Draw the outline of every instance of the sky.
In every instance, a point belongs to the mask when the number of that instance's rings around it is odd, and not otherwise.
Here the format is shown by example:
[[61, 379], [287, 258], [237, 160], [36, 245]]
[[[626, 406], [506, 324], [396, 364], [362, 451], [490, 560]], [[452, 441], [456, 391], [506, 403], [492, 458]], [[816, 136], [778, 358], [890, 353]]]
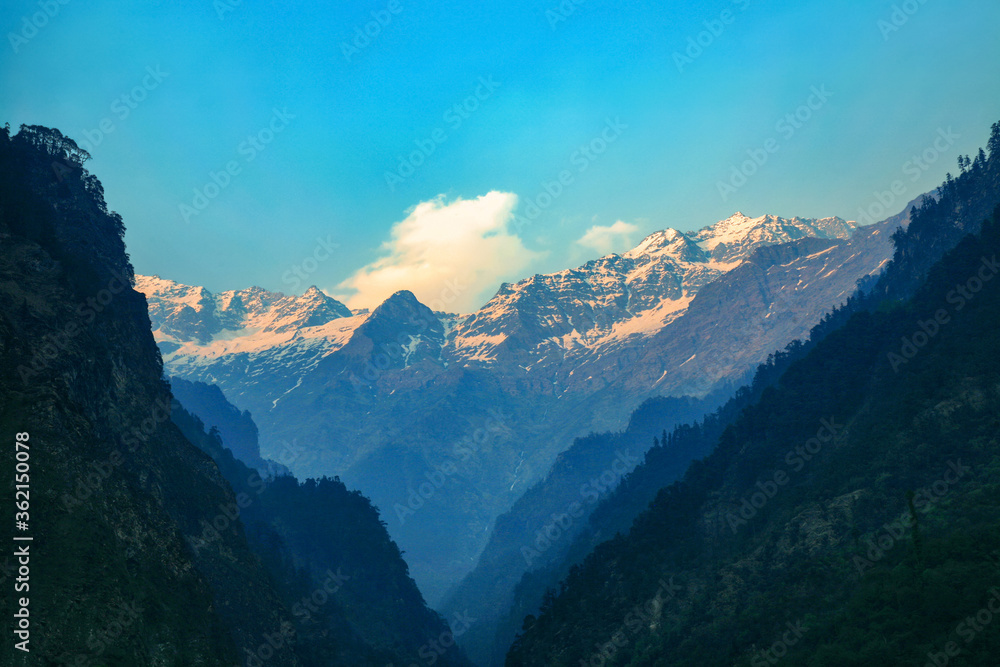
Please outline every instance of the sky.
[[74, 0], [5, 0], [0, 9], [0, 122], [54, 126], [92, 153], [87, 168], [102, 180], [108, 205], [125, 219], [128, 249], [136, 271], [218, 291], [256, 286], [297, 294], [314, 284], [354, 307], [373, 307], [397, 289], [409, 289], [435, 309], [466, 313], [484, 303], [504, 281], [572, 267], [604, 254], [626, 250], [647, 234], [670, 226], [688, 232], [735, 213], [878, 220], [901, 210], [908, 200], [939, 185], [960, 155], [977, 151], [1000, 116], [1000, 4], [979, 0], [630, 2], [587, 0], [506, 0], [482, 4], [401, 0], [259, 3], [231, 0], [122, 3]]

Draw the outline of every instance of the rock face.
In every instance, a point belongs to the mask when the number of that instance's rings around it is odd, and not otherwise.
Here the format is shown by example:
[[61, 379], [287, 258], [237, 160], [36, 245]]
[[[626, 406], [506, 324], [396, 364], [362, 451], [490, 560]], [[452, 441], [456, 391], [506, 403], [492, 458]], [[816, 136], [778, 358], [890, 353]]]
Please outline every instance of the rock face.
[[171, 375], [218, 385], [237, 407], [251, 411], [260, 428], [262, 453], [301, 475], [335, 474], [369, 494], [386, 515], [391, 532], [405, 550], [414, 575], [432, 604], [474, 565], [495, 518], [547, 470], [558, 453], [588, 431], [621, 428], [640, 402], [654, 395], [700, 395], [739, 384], [770, 353], [804, 334], [830, 309], [852, 293], [858, 281], [876, 272], [891, 255], [889, 223], [863, 228], [838, 218], [808, 219], [767, 216], [750, 218], [740, 213], [690, 234], [670, 229], [652, 234], [629, 252], [608, 255], [576, 268], [504, 285], [478, 312], [459, 315], [433, 312], [404, 290], [371, 312], [352, 312], [314, 288], [298, 297], [252, 289], [216, 294], [156, 277], [137, 277], [137, 289], [148, 295], [151, 321]]
[[[187, 538], [202, 533], [200, 522], [234, 501], [233, 493], [209, 458], [188, 442], [170, 420], [170, 397], [152, 336], [143, 296], [133, 290], [120, 217], [106, 210], [99, 181], [84, 171], [74, 144], [52, 129], [28, 127], [12, 138], [0, 128], [0, 327], [0, 427], [5, 442], [13, 443], [17, 432], [30, 433], [30, 608], [32, 627], [30, 655], [15, 651], [9, 640], [0, 649], [1, 664], [191, 664], [229, 666], [243, 660], [242, 647], [257, 649], [265, 633], [281, 633], [291, 623], [257, 558], [250, 552], [238, 521], [218, 531], [219, 550], [192, 551]], [[274, 665], [301, 665], [291, 650], [280, 650], [271, 657]], [[14, 479], [14, 457], [5, 455], [0, 468], [7, 485]], [[13, 616], [13, 596], [4, 594], [0, 608], [8, 619]]]
[[537, 275], [512, 285], [506, 283], [482, 309], [458, 323], [448, 350], [457, 362], [488, 365], [506, 363], [528, 366], [548, 374], [555, 372], [562, 391], [586, 390], [587, 379], [574, 372], [588, 360], [618, 351], [655, 334], [682, 315], [699, 290], [751, 257], [756, 248], [807, 238], [848, 239], [857, 225], [834, 217], [820, 220], [786, 219], [768, 215], [751, 219], [740, 213], [690, 235], [669, 229], [648, 236], [632, 250], [594, 260], [578, 268], [547, 275]]

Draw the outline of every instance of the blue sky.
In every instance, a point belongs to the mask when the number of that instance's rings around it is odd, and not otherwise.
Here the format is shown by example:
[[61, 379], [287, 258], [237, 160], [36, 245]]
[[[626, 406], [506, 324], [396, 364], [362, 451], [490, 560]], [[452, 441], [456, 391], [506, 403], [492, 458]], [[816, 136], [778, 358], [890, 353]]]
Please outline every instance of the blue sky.
[[[136, 270], [218, 290], [258, 286], [298, 293], [313, 283], [357, 306], [372, 305], [393, 289], [410, 286], [421, 299], [451, 310], [468, 310], [492, 295], [500, 281], [568, 267], [609, 250], [623, 250], [645, 234], [668, 226], [689, 231], [734, 213], [857, 217], [898, 179], [907, 187], [899, 202], [936, 186], [959, 156], [985, 144], [990, 124], [1000, 118], [1000, 5], [975, 0], [703, 2], [504, 1], [485, 6], [410, 1], [249, 3], [230, 0], [116, 3], [7, 0], [0, 11], [0, 122], [54, 125], [92, 151], [88, 168], [103, 181], [109, 206], [125, 217], [129, 250]], [[910, 158], [928, 151], [938, 159], [914, 172]], [[566, 184], [549, 200], [544, 191], [567, 173]], [[755, 155], [744, 183], [732, 173]], [[531, 201], [543, 203], [530, 219], [524, 215]], [[720, 182], [739, 185], [720, 193]]]

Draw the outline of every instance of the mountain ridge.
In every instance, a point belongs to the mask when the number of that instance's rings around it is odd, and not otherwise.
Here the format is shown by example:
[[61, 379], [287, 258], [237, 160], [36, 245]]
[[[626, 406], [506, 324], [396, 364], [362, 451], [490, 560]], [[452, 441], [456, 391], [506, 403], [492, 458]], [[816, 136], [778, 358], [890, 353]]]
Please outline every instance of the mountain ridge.
[[[764, 372], [781, 374], [741, 413], [676, 430], [591, 517], [592, 544], [560, 567], [559, 584], [543, 597], [538, 587], [557, 585], [550, 575], [529, 583], [530, 594], [521, 600], [522, 633], [508, 653], [506, 665], [569, 664], [593, 658], [627, 665], [656, 664], [740, 665], [774, 663], [772, 637], [797, 618], [813, 629], [801, 646], [784, 645], [788, 662], [815, 665], [916, 664], [937, 653], [957, 621], [941, 614], [941, 595], [964, 596], [971, 609], [996, 573], [985, 553], [1000, 543], [986, 498], [996, 498], [996, 325], [1000, 292], [983, 287], [1000, 270], [993, 255], [1000, 241], [1000, 125], [993, 125], [989, 158], [959, 158], [963, 173], [918, 205], [907, 228], [896, 231], [894, 258], [882, 275], [814, 330], [814, 338], [786, 355], [792, 359]], [[633, 604], [642, 604], [665, 572], [676, 579], [681, 593], [647, 629], [630, 627], [624, 642], [602, 643], [614, 635]], [[671, 447], [692, 445], [712, 454], [692, 464], [681, 480], [666, 467]], [[993, 665], [998, 639], [994, 628], [966, 656], [970, 664]], [[964, 476], [955, 456], [983, 472], [952, 490], [956, 477], [928, 485], [944, 470]], [[904, 363], [892, 363], [901, 343], [913, 339], [917, 330], [927, 339]], [[981, 282], [973, 301], [953, 299], [973, 279]], [[993, 207], [992, 221], [977, 218], [978, 212]], [[565, 624], [566, 610], [574, 610], [573, 623]]]
[[[412, 297], [397, 293], [378, 308], [307, 327], [283, 327], [284, 322], [306, 322], [312, 305], [272, 292], [266, 302], [290, 304], [277, 319], [263, 305], [238, 322], [253, 322], [256, 327], [222, 332], [203, 345], [200, 332], [213, 329], [223, 306], [201, 310], [210, 324], [191, 323], [198, 302], [153, 305], [151, 319], [171, 375], [218, 385], [235, 405], [252, 413], [260, 427], [262, 455], [275, 458], [297, 438], [310, 441], [309, 451], [291, 466], [299, 476], [337, 475], [364, 491], [391, 516], [428, 472], [453, 455], [454, 443], [479, 430], [489, 410], [510, 416], [490, 448], [483, 448], [427, 502], [436, 509], [390, 525], [393, 535], [410, 556], [413, 573], [433, 605], [474, 564], [493, 519], [545, 472], [561, 449], [586, 432], [621, 428], [633, 408], [653, 395], [698, 396], [739, 385], [755, 365], [805, 331], [891, 254], [888, 236], [837, 218], [806, 219], [739, 215], [712, 224], [690, 235], [668, 229], [649, 235], [629, 252], [601, 257], [576, 268], [505, 284], [478, 312], [462, 315], [434, 312]], [[735, 311], [727, 314], [728, 333], [705, 319], [703, 305], [690, 310], [704, 286], [726, 278], [760, 249], [781, 243], [808, 244], [819, 229], [838, 248], [825, 258], [797, 252], [796, 266], [825, 270], [801, 289], [785, 293], [754, 285], [762, 295], [741, 318]], [[728, 342], [726, 363], [678, 368], [693, 355], [690, 347], [708, 330]], [[798, 321], [758, 325], [748, 337], [745, 321], [761, 321], [768, 308], [801, 312]], [[167, 283], [151, 285], [140, 275], [138, 286], [150, 292], [150, 301], [199, 290]], [[782, 280], [775, 255], [752, 260], [764, 269], [745, 278], [750, 283]], [[440, 563], [440, 540], [453, 544], [457, 556]], [[667, 334], [672, 327], [685, 332], [681, 346]], [[390, 451], [406, 470], [386, 468]], [[446, 523], [467, 528], [445, 531]]]
[[[107, 209], [100, 182], [82, 167], [87, 155], [56, 129], [24, 125], [16, 136], [0, 126], [0, 430], [7, 442], [23, 442], [17, 462], [23, 517], [7, 528], [24, 539], [20, 576], [6, 562], [0, 578], [13, 588], [13, 576], [23, 577], [20, 599], [0, 595], [0, 610], [11, 619], [22, 613], [23, 651], [7, 640], [0, 648], [0, 664], [198, 665], [228, 667], [239, 664], [284, 666], [382, 664], [394, 659], [409, 664], [428, 649], [430, 640], [450, 633], [443, 619], [427, 608], [399, 550], [369, 500], [334, 479], [299, 483], [285, 475], [267, 480], [234, 459], [216, 430], [206, 433], [201, 422], [174, 405], [151, 327], [146, 298], [134, 289], [122, 218]], [[248, 416], [229, 406], [231, 432], [244, 439], [244, 451], [253, 456], [256, 432]], [[336, 594], [311, 623], [299, 622], [294, 605], [301, 597]], [[15, 505], [15, 456], [0, 460], [4, 500]], [[437, 663], [466, 666], [460, 649], [436, 654]], [[339, 566], [360, 581], [338, 584]], [[298, 494], [300, 502], [289, 512], [280, 502]]]

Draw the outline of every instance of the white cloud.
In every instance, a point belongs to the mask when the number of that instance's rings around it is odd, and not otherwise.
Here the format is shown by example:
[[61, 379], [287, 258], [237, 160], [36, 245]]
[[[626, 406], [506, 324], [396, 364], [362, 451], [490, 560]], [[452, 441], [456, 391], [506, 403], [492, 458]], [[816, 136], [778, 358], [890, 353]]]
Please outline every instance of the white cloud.
[[574, 243], [596, 251], [603, 256], [613, 252], [626, 250], [632, 247], [632, 236], [638, 229], [637, 225], [618, 221], [609, 226], [595, 225], [589, 228], [580, 239]]
[[516, 194], [493, 191], [475, 199], [446, 202], [443, 195], [419, 204], [409, 211], [407, 217], [393, 226], [390, 240], [381, 245], [385, 255], [361, 268], [336, 287], [349, 295], [338, 295], [351, 308], [375, 307], [396, 291], [408, 289], [422, 302], [434, 310], [469, 312], [479, 307], [503, 281], [520, 279], [522, 270], [543, 255], [526, 249], [519, 237], [506, 229], [518, 200]]

